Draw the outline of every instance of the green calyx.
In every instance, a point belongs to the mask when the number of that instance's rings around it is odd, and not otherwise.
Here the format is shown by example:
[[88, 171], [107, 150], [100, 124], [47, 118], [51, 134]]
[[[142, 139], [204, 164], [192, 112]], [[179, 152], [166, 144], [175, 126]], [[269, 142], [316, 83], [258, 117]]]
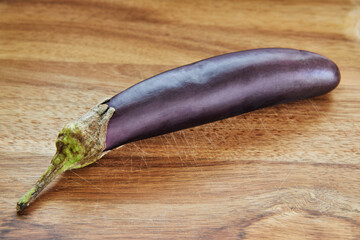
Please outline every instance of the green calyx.
[[61, 169], [64, 171], [68, 169], [82, 159], [83, 159], [86, 153], [86, 149], [84, 145], [81, 141], [84, 137], [81, 131], [76, 124], [67, 124], [61, 131], [58, 136], [56, 143], [57, 148], [57, 152], [56, 157], [53, 158], [52, 163], [55, 165], [61, 165]]
[[56, 141], [56, 147], [57, 149], [49, 167], [30, 190], [18, 201], [16, 209], [18, 213], [22, 212], [54, 178], [64, 171], [84, 167], [94, 162], [99, 159], [105, 154], [104, 150], [106, 147], [106, 136], [107, 126], [110, 119], [115, 111], [116, 110], [104, 104], [105, 100], [91, 109], [78, 119], [73, 122], [66, 125], [60, 132]]

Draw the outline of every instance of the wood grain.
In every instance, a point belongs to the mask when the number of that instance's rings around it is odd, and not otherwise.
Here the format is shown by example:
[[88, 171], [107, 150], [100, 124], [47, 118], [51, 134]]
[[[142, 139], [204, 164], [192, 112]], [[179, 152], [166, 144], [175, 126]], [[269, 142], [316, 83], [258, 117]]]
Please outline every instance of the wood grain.
[[[209, 1], [164, 1], [109, 1], [51, 0], [33, 1], [0, 1], [0, 239], [272, 239], [360, 239], [360, 58], [360, 2], [340, 0], [314, 1]], [[206, 125], [132, 143], [112, 152], [91, 166], [62, 174], [23, 215], [16, 215], [15, 204], [45, 170], [55, 150], [54, 139], [64, 124], [78, 117], [104, 98], [109, 97], [146, 78], [171, 68], [222, 53], [262, 47], [290, 47], [318, 52], [334, 60], [340, 67], [342, 78], [340, 86], [328, 95], [295, 103], [276, 106]]]

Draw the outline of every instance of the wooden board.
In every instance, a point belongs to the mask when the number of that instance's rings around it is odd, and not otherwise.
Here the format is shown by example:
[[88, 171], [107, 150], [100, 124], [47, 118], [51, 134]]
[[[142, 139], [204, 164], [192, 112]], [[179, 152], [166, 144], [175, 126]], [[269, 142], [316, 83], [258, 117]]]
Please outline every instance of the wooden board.
[[[340, 0], [316, 1], [212, 1], [208, 0], [194, 1], [109, 1], [51, 0], [31, 1], [0, 1], [0, 238], [9, 239], [284, 239], [360, 239], [360, 2]], [[341, 69], [342, 81], [339, 87], [328, 95], [298, 102], [268, 108], [214, 123], [130, 144], [112, 152], [96, 163], [88, 167], [64, 173], [39, 197], [23, 215], [16, 215], [15, 203], [32, 185], [47, 167], [55, 149], [54, 140], [64, 124], [78, 117], [98, 102], [148, 77], [171, 68], [223, 53], [263, 47], [286, 47], [310, 50], [324, 55], [335, 61]]]

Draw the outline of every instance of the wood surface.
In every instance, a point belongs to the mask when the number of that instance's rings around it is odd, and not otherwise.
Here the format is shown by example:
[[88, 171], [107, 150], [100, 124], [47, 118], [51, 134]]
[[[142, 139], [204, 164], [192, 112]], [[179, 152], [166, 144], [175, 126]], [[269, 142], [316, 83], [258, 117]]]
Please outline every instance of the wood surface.
[[[91, 1], [73, 0], [53, 1], [1, 0], [0, 8], [0, 239], [355, 239], [360, 238], [360, 2], [343, 0], [267, 1], [213, 1], [207, 0], [157, 1]], [[342, 81], [338, 88], [327, 95], [294, 103], [275, 106], [210, 124], [129, 144], [112, 152], [89, 167], [64, 173], [21, 215], [16, 215], [15, 204], [46, 169], [55, 150], [54, 140], [63, 125], [81, 115], [98, 102], [117, 93], [146, 78], [171, 68], [223, 53], [263, 47], [287, 47], [307, 50], [323, 54], [337, 63], [341, 71]]]

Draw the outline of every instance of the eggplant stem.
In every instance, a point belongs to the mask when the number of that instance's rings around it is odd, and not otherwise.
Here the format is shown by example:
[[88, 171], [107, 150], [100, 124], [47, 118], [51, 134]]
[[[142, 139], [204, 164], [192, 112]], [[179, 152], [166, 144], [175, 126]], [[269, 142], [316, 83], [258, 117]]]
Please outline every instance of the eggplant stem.
[[106, 135], [108, 123], [115, 110], [114, 108], [109, 107], [101, 102], [91, 109], [81, 117], [73, 122], [66, 124], [60, 132], [56, 141], [56, 146], [57, 150], [53, 158], [49, 167], [36, 183], [18, 202], [16, 207], [18, 214], [27, 208], [30, 204], [50, 182], [61, 173], [68, 170], [84, 167], [94, 162], [99, 159], [105, 154], [104, 150], [106, 147]]
[[[21, 213], [24, 209], [28, 207], [32, 201], [36, 198], [49, 183], [61, 173], [63, 172], [63, 170], [60, 165], [55, 165], [52, 163], [48, 168], [45, 173], [41, 176], [33, 187], [26, 193], [23, 196], [17, 203], [17, 205], [16, 209], [18, 213]], [[53, 159], [58, 158], [58, 154], [56, 154]]]

